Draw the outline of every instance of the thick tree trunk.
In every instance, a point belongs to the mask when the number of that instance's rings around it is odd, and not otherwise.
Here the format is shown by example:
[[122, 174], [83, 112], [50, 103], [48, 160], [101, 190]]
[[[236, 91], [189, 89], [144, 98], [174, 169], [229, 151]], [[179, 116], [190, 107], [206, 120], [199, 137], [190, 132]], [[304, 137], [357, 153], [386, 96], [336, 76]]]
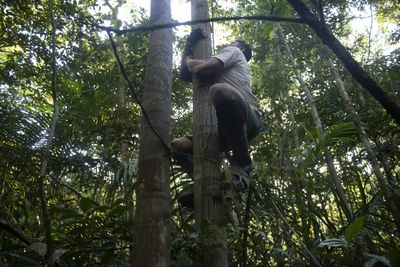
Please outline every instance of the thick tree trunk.
[[353, 77], [372, 95], [393, 118], [400, 125], [400, 107], [393, 96], [390, 96], [384, 89], [380, 87], [374, 79], [365, 71], [327, 27], [324, 23], [320, 22], [300, 0], [288, 0], [288, 1], [296, 11], [302, 19], [304, 19], [309, 26], [313, 29], [316, 34], [322, 41], [326, 45], [330, 48], [341, 61]]
[[367, 157], [371, 164], [374, 173], [376, 177], [382, 193], [386, 201], [387, 208], [391, 213], [393, 217], [396, 224], [398, 230], [400, 231], [400, 213], [394, 201], [387, 182], [384, 176], [381, 171], [377, 158], [367, 135], [360, 119], [357, 112], [353, 106], [350, 98], [346, 91], [344, 83], [341, 78], [334, 64], [330, 58], [328, 58], [328, 64], [333, 74], [341, 96], [343, 100], [346, 109], [352, 118], [353, 122], [357, 129], [358, 135], [367, 153]]
[[[195, 214], [196, 226], [200, 234], [200, 259], [197, 265], [207, 267], [219, 267], [228, 266], [228, 256], [226, 238], [226, 214], [224, 206], [222, 187], [222, 178], [220, 170], [219, 157], [217, 121], [214, 109], [211, 104], [207, 99], [210, 83], [202, 80], [201, 81], [194, 77], [193, 100], [194, 104], [193, 113], [194, 158], [195, 200]], [[206, 0], [192, 0], [192, 20], [208, 18], [208, 5]], [[211, 56], [211, 44], [210, 39], [204, 39], [199, 42], [195, 48], [194, 53], [194, 58], [206, 58]], [[210, 32], [209, 24], [202, 24], [198, 26]]]
[[[149, 52], [146, 69], [145, 86], [142, 104], [149, 120], [147, 121], [146, 116], [142, 116], [140, 130], [139, 167], [136, 191], [137, 195], [137, 205], [134, 228], [134, 240], [132, 266], [143, 267], [164, 267], [170, 265], [170, 191], [169, 186], [170, 164], [170, 152], [166, 146], [170, 141], [171, 88], [172, 84], [172, 29], [153, 31], [150, 35]], [[150, 24], [160, 24], [170, 22], [171, 16], [170, 0], [152, 0]]]
[[[316, 127], [321, 135], [322, 143], [325, 138], [325, 133], [316, 107], [314, 98], [305, 82], [302, 77], [294, 58], [282, 32], [280, 27], [278, 31], [282, 40], [297, 80], [300, 84], [300, 88], [305, 94], [309, 105], [311, 109], [311, 113]], [[325, 145], [324, 150], [324, 155], [330, 177], [334, 187], [334, 191], [337, 196], [338, 200], [342, 207], [345, 213], [348, 220], [351, 221], [353, 217], [353, 214], [346, 199], [345, 192], [342, 186], [336, 170], [334, 166], [333, 159], [329, 150]]]

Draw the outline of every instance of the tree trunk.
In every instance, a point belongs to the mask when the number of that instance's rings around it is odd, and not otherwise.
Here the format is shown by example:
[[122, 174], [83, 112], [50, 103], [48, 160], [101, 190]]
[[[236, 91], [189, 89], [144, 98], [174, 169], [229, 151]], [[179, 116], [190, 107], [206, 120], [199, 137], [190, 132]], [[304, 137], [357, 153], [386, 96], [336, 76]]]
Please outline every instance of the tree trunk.
[[57, 94], [57, 76], [56, 53], [56, 25], [54, 9], [54, 4], [53, 0], [49, 0], [48, 3], [51, 20], [51, 67], [52, 73], [51, 87], [53, 103], [53, 109], [54, 109], [51, 123], [46, 141], [46, 146], [44, 152], [43, 159], [41, 163], [40, 175], [38, 180], [39, 192], [39, 197], [41, 206], [42, 218], [46, 239], [46, 260], [49, 266], [54, 266], [51, 262], [51, 257], [54, 250], [53, 246], [53, 242], [51, 232], [51, 218], [48, 210], [47, 203], [45, 178], [47, 173], [47, 167], [49, 159], [50, 151], [53, 141], [55, 133], [56, 126], [58, 122], [59, 114], [59, 108]]
[[[196, 227], [200, 234], [200, 259], [197, 264], [206, 267], [219, 267], [228, 266], [228, 255], [226, 239], [226, 213], [224, 205], [224, 197], [222, 189], [222, 177], [220, 171], [217, 122], [215, 111], [211, 104], [207, 99], [210, 82], [201, 80], [201, 81], [194, 77], [193, 100], [193, 126], [194, 148], [194, 169], [195, 191], [195, 215]], [[209, 17], [208, 12], [208, 5], [206, 0], [192, 0], [191, 4], [192, 20], [205, 19]], [[195, 48], [194, 53], [194, 58], [206, 58], [211, 56], [211, 44], [210, 39], [202, 39]], [[209, 24], [202, 24], [198, 26], [210, 33], [210, 28]]]
[[[171, 90], [172, 82], [172, 29], [165, 29], [152, 31], [150, 35], [149, 52], [147, 60], [143, 101], [144, 113], [142, 117], [140, 129], [139, 165], [138, 178], [136, 190], [137, 198], [137, 206], [134, 227], [134, 240], [132, 266], [145, 267], [164, 267], [170, 265], [170, 191], [169, 186], [170, 164], [170, 152], [168, 148], [170, 141]], [[171, 11], [170, 0], [152, 0], [150, 24], [160, 24], [170, 22], [171, 18]]]
[[[282, 40], [294, 72], [297, 79], [299, 81], [301, 90], [305, 93], [308, 103], [311, 109], [311, 113], [316, 127], [319, 132], [320, 132], [322, 141], [324, 144], [325, 136], [325, 132], [322, 126], [322, 122], [321, 121], [316, 107], [314, 98], [302, 77], [294, 58], [288, 45], [283, 34], [281, 27], [280, 26], [278, 32]], [[346, 199], [345, 192], [342, 186], [339, 178], [336, 171], [331, 154], [327, 146], [324, 146], [324, 155], [330, 177], [335, 190], [334, 191], [337, 196], [338, 200], [344, 211], [348, 220], [351, 221], [353, 217], [353, 214]]]
[[380, 87], [374, 79], [365, 71], [333, 34], [326, 25], [318, 20], [300, 0], [288, 0], [288, 1], [296, 11], [314, 31], [324, 44], [328, 46], [342, 62], [353, 77], [372, 95], [393, 118], [400, 125], [400, 107], [393, 96], [389, 95], [384, 89]]
[[386, 201], [387, 208], [391, 213], [393, 217], [397, 227], [400, 233], [400, 213], [394, 201], [388, 185], [386, 180], [381, 171], [377, 158], [367, 135], [360, 119], [357, 112], [353, 106], [350, 98], [346, 91], [344, 83], [341, 78], [332, 60], [328, 56], [328, 64], [333, 74], [341, 96], [343, 100], [345, 108], [352, 118], [353, 122], [357, 129], [358, 135], [367, 153], [367, 157], [371, 164], [374, 173], [376, 177], [382, 193]]
[[[120, 69], [119, 73], [118, 82], [117, 87], [118, 85], [118, 108], [122, 111], [126, 110], [127, 99], [126, 101], [127, 95], [127, 88], [125, 79]], [[129, 145], [123, 132], [122, 133], [121, 139], [120, 156], [120, 160], [125, 169], [127, 167], [129, 160]], [[117, 52], [122, 61], [123, 61], [124, 57], [125, 57], [124, 50], [124, 40], [122, 36], [118, 36], [117, 43]]]

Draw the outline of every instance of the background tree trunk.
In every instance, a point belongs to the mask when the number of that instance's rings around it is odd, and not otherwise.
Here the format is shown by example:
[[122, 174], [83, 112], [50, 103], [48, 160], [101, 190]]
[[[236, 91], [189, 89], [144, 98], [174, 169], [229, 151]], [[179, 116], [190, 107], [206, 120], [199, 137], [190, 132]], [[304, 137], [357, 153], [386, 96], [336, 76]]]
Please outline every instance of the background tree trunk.
[[47, 172], [47, 166], [49, 161], [50, 151], [53, 141], [55, 133], [56, 126], [59, 118], [59, 108], [57, 94], [57, 76], [56, 53], [56, 25], [54, 9], [54, 4], [53, 0], [49, 0], [48, 3], [51, 20], [51, 63], [50, 63], [52, 72], [51, 87], [52, 96], [53, 102], [53, 112], [51, 124], [48, 130], [48, 135], [46, 141], [46, 146], [44, 152], [43, 159], [41, 163], [40, 174], [38, 182], [39, 190], [39, 196], [41, 207], [43, 225], [45, 233], [46, 239], [46, 260], [50, 266], [54, 266], [51, 262], [51, 257], [54, 250], [53, 245], [51, 225], [51, 218], [48, 210], [48, 206], [46, 192], [46, 188], [45, 179]]
[[[194, 77], [193, 100], [194, 104], [193, 113], [194, 158], [195, 200], [195, 214], [196, 226], [200, 234], [200, 248], [201, 258], [198, 264], [205, 267], [217, 267], [228, 266], [228, 256], [226, 238], [226, 212], [224, 208], [224, 195], [222, 191], [222, 177], [220, 172], [217, 121], [214, 109], [207, 99], [210, 82], [201, 80], [201, 81]], [[192, 20], [209, 18], [208, 5], [206, 0], [192, 0], [191, 4], [192, 16]], [[211, 56], [211, 43], [210, 39], [204, 39], [199, 42], [194, 51], [194, 58], [206, 58]], [[198, 26], [210, 33], [210, 28], [209, 24], [203, 24]]]
[[[143, 98], [143, 106], [149, 120], [142, 116], [140, 131], [139, 164], [138, 179], [136, 187], [137, 199], [137, 205], [134, 228], [134, 253], [131, 266], [146, 267], [162, 267], [170, 265], [170, 193], [169, 185], [170, 165], [170, 152], [166, 146], [170, 141], [171, 94], [172, 78], [172, 29], [154, 30], [150, 35], [149, 51], [147, 62], [145, 80], [145, 88]], [[152, 0], [150, 24], [160, 24], [170, 22], [171, 18], [171, 11], [170, 0]], [[155, 133], [149, 124], [149, 121], [158, 135]]]

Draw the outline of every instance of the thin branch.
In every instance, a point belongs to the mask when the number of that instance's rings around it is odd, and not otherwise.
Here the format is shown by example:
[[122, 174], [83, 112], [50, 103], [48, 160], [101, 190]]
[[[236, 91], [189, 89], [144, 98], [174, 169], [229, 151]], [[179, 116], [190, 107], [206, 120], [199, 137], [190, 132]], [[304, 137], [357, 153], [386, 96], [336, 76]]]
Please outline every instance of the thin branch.
[[96, 24], [91, 24], [97, 27], [108, 32], [113, 32], [118, 35], [122, 35], [127, 33], [142, 32], [147, 32], [160, 29], [171, 28], [178, 27], [176, 26], [193, 25], [203, 23], [222, 21], [243, 20], [255, 20], [262, 21], [281, 22], [302, 23], [306, 23], [306, 20], [300, 18], [296, 18], [276, 16], [266, 16], [259, 15], [255, 16], [244, 16], [222, 17], [195, 20], [183, 22], [178, 22], [162, 24], [152, 25], [143, 25], [128, 29], [121, 30], [110, 27], [103, 26]]

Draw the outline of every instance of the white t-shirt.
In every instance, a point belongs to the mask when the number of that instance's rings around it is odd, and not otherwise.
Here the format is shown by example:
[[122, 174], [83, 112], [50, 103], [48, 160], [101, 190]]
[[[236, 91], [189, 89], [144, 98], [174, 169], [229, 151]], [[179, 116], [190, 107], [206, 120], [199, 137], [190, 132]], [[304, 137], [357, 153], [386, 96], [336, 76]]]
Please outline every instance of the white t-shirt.
[[251, 78], [246, 58], [242, 52], [238, 47], [232, 46], [228, 46], [223, 49], [217, 54], [213, 56], [218, 59], [222, 62], [224, 66], [222, 71], [216, 76], [216, 83], [227, 83], [230, 85], [242, 95], [245, 101], [249, 103], [249, 104], [258, 105], [259, 101], [257, 97], [252, 93], [251, 86]]

